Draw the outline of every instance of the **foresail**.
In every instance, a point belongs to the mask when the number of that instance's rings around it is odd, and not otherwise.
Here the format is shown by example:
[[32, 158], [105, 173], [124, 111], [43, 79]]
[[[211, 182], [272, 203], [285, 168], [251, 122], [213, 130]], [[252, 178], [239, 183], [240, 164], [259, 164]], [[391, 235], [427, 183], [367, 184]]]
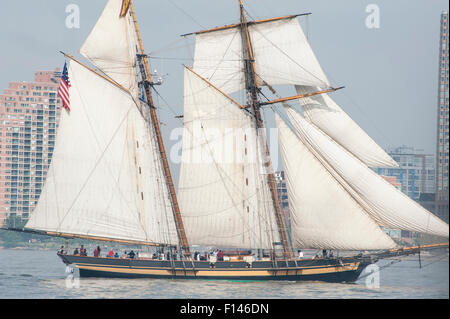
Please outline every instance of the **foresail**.
[[171, 207], [153, 140], [149, 132], [148, 124], [144, 119], [130, 95], [77, 63], [71, 62], [69, 66], [71, 107], [71, 112], [62, 112], [55, 148], [45, 184], [38, 203], [26, 227], [38, 230], [154, 243], [177, 244], [178, 242]]
[[[349, 117], [327, 94], [323, 94], [310, 97], [299, 99], [305, 118], [312, 123], [317, 126], [325, 133], [358, 158], [368, 166], [373, 167], [398, 167], [398, 165], [392, 158]], [[319, 87], [303, 86], [296, 86], [297, 94], [301, 94], [318, 91]]]
[[[296, 18], [279, 20], [248, 25], [251, 38], [255, 61], [257, 77], [272, 85], [303, 85], [328, 87], [329, 83]], [[240, 26], [222, 30], [197, 34], [196, 39], [193, 69], [203, 77], [207, 79], [222, 91], [229, 94], [244, 89], [245, 85], [244, 65], [242, 53], [242, 39]]]
[[131, 19], [130, 14], [120, 17], [122, 6], [122, 0], [109, 0], [104, 10], [96, 24], [80, 50], [81, 54], [112, 79], [131, 92], [135, 97], [138, 91], [136, 67], [137, 42], [136, 35]]
[[178, 191], [178, 196], [185, 229], [191, 245], [217, 246], [227, 248], [273, 248], [273, 243], [280, 241], [265, 173], [259, 169], [262, 165], [260, 158], [256, 155], [259, 151], [256, 139], [255, 128], [251, 117], [213, 88], [189, 71], [185, 69], [184, 120], [182, 158]]
[[348, 192], [354, 194], [361, 206], [367, 205], [370, 209], [366, 210], [379, 225], [392, 228], [424, 233], [449, 238], [449, 225], [444, 222], [397, 189], [369, 168], [357, 158], [347, 151], [319, 129], [304, 119], [292, 108], [285, 108], [290, 120], [298, 135], [310, 144], [326, 163], [331, 166], [338, 175], [346, 182], [342, 184]]
[[293, 247], [304, 248], [336, 249], [349, 250], [384, 249], [394, 248], [395, 244], [368, 215], [365, 211], [345, 190], [334, 178], [330, 172], [330, 168], [323, 165], [318, 156], [307, 142], [298, 137], [277, 114], [275, 114], [279, 137], [281, 153], [285, 172], [291, 218]]

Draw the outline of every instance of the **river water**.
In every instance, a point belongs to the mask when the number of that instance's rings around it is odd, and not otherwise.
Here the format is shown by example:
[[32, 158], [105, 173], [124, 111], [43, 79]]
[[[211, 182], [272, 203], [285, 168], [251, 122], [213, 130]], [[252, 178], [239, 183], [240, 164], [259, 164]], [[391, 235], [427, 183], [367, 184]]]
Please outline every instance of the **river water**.
[[351, 284], [337, 284], [317, 282], [245, 282], [190, 280], [140, 279], [120, 279], [80, 278], [79, 282], [69, 281], [65, 266], [53, 251], [37, 250], [18, 250], [0, 249], [0, 299], [118, 299], [273, 299], [429, 299], [449, 299], [449, 266], [448, 251], [435, 252], [434, 255], [427, 254], [421, 256], [421, 269], [419, 265], [418, 256], [403, 257], [401, 263], [391, 259], [378, 262], [379, 272], [371, 274], [363, 272], [361, 276], [366, 276]]

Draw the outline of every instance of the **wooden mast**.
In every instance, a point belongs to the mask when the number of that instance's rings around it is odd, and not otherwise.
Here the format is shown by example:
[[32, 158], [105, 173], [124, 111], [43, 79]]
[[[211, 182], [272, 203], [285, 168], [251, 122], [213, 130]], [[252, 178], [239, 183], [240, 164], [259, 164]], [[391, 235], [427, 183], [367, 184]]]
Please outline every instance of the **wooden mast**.
[[291, 255], [290, 248], [287, 237], [286, 231], [283, 220], [275, 181], [275, 177], [272, 171], [272, 167], [269, 150], [266, 139], [265, 140], [264, 127], [260, 110], [260, 105], [258, 97], [258, 93], [260, 89], [260, 85], [256, 75], [255, 62], [249, 33], [242, 0], [239, 0], [240, 5], [241, 23], [241, 28], [244, 56], [244, 66], [246, 78], [246, 89], [249, 95], [249, 103], [254, 112], [257, 128], [261, 136], [263, 146], [265, 150], [265, 163], [268, 173], [268, 182], [275, 210], [275, 215], [284, 251], [285, 258], [290, 259]]
[[190, 257], [190, 251], [182, 219], [170, 170], [164, 145], [154, 104], [150, 88], [152, 83], [151, 76], [149, 69], [147, 58], [145, 54], [142, 41], [136, 19], [133, 5], [130, 0], [130, 7], [141, 53], [140, 58], [143, 60], [144, 66], [141, 70], [142, 79], [144, 86], [147, 102], [149, 106], [150, 114], [153, 126], [157, 139], [158, 146], [169, 191], [172, 203], [175, 222], [178, 236], [181, 246], [184, 250], [187, 257]]

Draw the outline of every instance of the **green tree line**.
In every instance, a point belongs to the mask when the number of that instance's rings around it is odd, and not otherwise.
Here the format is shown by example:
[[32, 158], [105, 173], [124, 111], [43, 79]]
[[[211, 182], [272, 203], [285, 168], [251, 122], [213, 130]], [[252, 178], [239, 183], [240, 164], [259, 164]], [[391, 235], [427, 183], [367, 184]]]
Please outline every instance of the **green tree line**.
[[[52, 242], [59, 243], [64, 243], [64, 239], [56, 239], [48, 236], [36, 234], [15, 231], [0, 229], [0, 246], [7, 248], [12, 248], [28, 246], [32, 240], [36, 241], [40, 243]], [[26, 223], [26, 220], [22, 220], [20, 216], [9, 216], [4, 223], [3, 228], [23, 229]]]

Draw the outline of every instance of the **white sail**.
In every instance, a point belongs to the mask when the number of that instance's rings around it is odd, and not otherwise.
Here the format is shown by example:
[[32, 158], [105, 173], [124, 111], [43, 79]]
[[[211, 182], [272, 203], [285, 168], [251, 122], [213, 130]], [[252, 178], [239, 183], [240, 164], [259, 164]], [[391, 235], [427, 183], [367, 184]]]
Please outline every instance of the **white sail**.
[[258, 153], [260, 148], [257, 144], [254, 125], [251, 116], [247, 114], [236, 105], [191, 72], [186, 69], [185, 74], [183, 151], [178, 190], [178, 197], [184, 224], [190, 244], [231, 248], [273, 248], [273, 242], [280, 242], [273, 210], [273, 205], [264, 172], [259, 169], [262, 165]]
[[295, 18], [292, 18], [263, 23], [253, 24], [249, 26], [249, 31], [254, 54], [256, 72], [258, 76], [271, 85], [285, 85], [283, 84], [318, 86], [323, 87], [329, 87], [330, 84], [311, 47], [300, 25], [299, 21]]
[[155, 143], [150, 134], [149, 125], [144, 119], [130, 95], [75, 62], [71, 62], [69, 66], [71, 111], [62, 113], [54, 152], [45, 185], [37, 205], [26, 227], [39, 230], [120, 239], [172, 244], [178, 243], [171, 207], [159, 161], [157, 156]]
[[350, 196], [329, 171], [330, 168], [323, 165], [309, 145], [300, 139], [286, 124], [279, 115], [275, 113], [278, 130], [283, 165], [285, 172], [291, 218], [291, 232], [294, 247], [310, 248], [354, 250], [379, 249], [387, 249], [395, 247], [394, 243], [369, 216], [361, 206]]
[[227, 30], [203, 33], [196, 35], [193, 69], [204, 78], [208, 79], [212, 83], [226, 93], [230, 93], [238, 91], [245, 87], [245, 79], [243, 71], [244, 66], [242, 56], [242, 41], [240, 28], [225, 29]]
[[395, 229], [399, 229], [424, 233], [445, 237], [449, 238], [449, 225], [431, 213], [397, 189], [392, 185], [369, 168], [357, 158], [343, 148], [337, 143], [324, 133], [304, 119], [294, 110], [290, 108], [285, 108], [289, 118], [298, 135], [314, 148], [327, 164], [331, 166], [340, 177], [347, 183], [342, 184], [347, 187], [347, 192], [357, 194], [361, 205], [371, 207], [367, 211], [376, 222], [380, 225]]
[[[398, 167], [398, 164], [364, 131], [326, 94], [322, 94], [315, 96], [299, 99], [306, 119], [318, 127], [329, 136], [367, 165], [371, 167]], [[319, 87], [301, 86], [296, 86], [297, 94], [301, 94], [318, 91]]]
[[81, 48], [80, 53], [102, 71], [112, 79], [135, 95], [138, 91], [136, 67], [137, 42], [135, 30], [129, 12], [125, 17], [120, 17], [122, 4], [122, 0], [109, 0], [99, 19]]
[[[329, 83], [306, 38], [296, 17], [281, 20], [248, 25], [255, 61], [256, 72], [259, 77], [272, 85], [284, 84], [318, 86], [328, 87]], [[224, 92], [231, 93], [244, 89], [245, 85], [244, 65], [242, 51], [242, 38], [240, 26], [228, 29], [197, 34], [193, 69], [203, 77], [207, 79]]]

